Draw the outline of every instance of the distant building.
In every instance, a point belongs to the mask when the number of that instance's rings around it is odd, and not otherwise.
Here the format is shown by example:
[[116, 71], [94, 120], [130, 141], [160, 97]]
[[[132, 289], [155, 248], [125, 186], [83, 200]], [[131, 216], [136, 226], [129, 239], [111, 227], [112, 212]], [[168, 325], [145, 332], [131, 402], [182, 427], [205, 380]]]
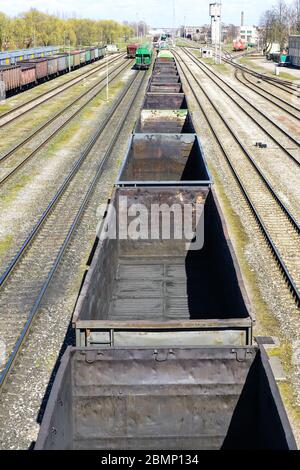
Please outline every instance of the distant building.
[[300, 35], [290, 35], [289, 37], [289, 41], [288, 45], [289, 49], [288, 55], [289, 54], [291, 60], [291, 64], [295, 66], [300, 66]]
[[225, 25], [227, 24], [222, 24], [222, 41], [226, 42], [230, 41], [231, 42], [236, 38], [239, 36], [240, 26], [238, 26], [231, 24]]
[[181, 30], [177, 27], [173, 28], [168, 27], [164, 28], [163, 27], [159, 27], [159, 28], [150, 28], [148, 34], [152, 36], [159, 36], [164, 33], [164, 34], [168, 34], [173, 37], [180, 37]]
[[180, 32], [180, 36], [185, 38], [195, 40], [193, 41], [207, 42], [207, 31], [205, 27], [201, 26], [182, 26]]
[[244, 26], [244, 25], [240, 27], [239, 38], [241, 41], [246, 43], [250, 46], [254, 46], [257, 45], [258, 39], [258, 32], [256, 26]]

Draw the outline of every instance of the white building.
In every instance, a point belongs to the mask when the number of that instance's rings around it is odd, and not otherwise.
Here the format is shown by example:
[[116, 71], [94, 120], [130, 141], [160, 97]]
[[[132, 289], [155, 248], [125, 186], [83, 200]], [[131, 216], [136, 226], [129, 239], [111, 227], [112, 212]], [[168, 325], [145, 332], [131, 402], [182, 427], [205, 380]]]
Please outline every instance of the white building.
[[300, 35], [292, 35], [290, 36], [289, 37], [289, 51], [288, 53], [290, 57], [292, 65], [296, 66], [300, 66]]
[[252, 45], [257, 45], [258, 41], [258, 32], [256, 27], [254, 26], [246, 26], [244, 25], [240, 27], [240, 37], [241, 41], [246, 43], [251, 46]]

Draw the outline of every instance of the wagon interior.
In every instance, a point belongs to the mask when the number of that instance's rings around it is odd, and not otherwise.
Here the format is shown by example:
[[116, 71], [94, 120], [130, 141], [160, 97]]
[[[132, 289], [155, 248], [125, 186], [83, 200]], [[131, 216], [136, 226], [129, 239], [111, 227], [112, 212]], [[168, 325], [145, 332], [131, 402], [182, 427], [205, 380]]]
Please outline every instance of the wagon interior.
[[129, 151], [120, 173], [118, 183], [122, 184], [125, 181], [145, 182], [150, 181], [164, 182], [171, 181], [205, 181], [209, 182], [209, 177], [200, 145], [197, 137], [193, 134], [134, 134], [130, 146]]
[[184, 94], [182, 93], [171, 92], [167, 93], [162, 93], [162, 90], [159, 89], [160, 93], [154, 93], [148, 92], [144, 101], [143, 105], [143, 109], [156, 109], [179, 110], [188, 108], [187, 102]]
[[195, 131], [192, 120], [190, 114], [187, 110], [147, 110], [143, 109], [142, 111], [135, 130], [136, 133], [171, 133], [175, 134], [182, 133], [194, 133]]
[[[173, 188], [117, 188], [117, 215], [125, 215], [120, 197], [125, 197], [129, 208], [137, 202], [147, 208], [149, 228], [145, 238], [137, 240], [133, 239], [106, 238], [96, 251], [84, 300], [81, 306], [79, 320], [102, 320], [135, 322], [141, 320], [163, 322], [170, 320], [195, 320], [208, 319], [247, 318], [249, 315], [235, 267], [234, 261], [217, 207], [209, 188], [195, 188], [191, 189]], [[198, 204], [204, 204], [203, 218], [198, 224], [198, 240], [204, 239], [203, 247], [197, 249], [184, 238], [183, 233], [175, 235], [174, 215], [170, 215], [170, 237], [165, 238], [160, 228], [157, 239], [150, 238], [150, 227], [153, 229], [167, 217], [167, 213], [161, 214], [159, 221], [155, 222], [150, 218], [152, 204], [178, 204], [182, 209], [187, 202], [194, 204], [196, 200]], [[129, 233], [133, 218], [128, 216], [127, 221]]]
[[281, 413], [282, 403], [276, 394], [274, 380], [268, 379], [268, 364], [260, 349], [252, 347], [233, 351], [229, 348], [157, 349], [98, 349], [95, 353], [85, 349], [69, 348], [63, 359], [59, 380], [52, 395], [51, 407], [44, 421], [37, 445], [37, 449], [75, 449], [79, 450], [96, 449], [192, 449], [200, 450], [233, 449], [250, 449], [287, 450], [292, 442], [285, 433], [285, 423]]

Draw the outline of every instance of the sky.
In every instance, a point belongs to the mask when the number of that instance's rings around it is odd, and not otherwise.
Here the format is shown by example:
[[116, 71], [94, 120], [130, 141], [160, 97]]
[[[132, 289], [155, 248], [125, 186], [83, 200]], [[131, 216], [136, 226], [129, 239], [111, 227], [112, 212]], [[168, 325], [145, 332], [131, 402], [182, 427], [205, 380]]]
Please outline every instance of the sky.
[[[36, 8], [47, 13], [74, 14], [78, 17], [84, 18], [101, 19], [114, 19], [118, 21], [128, 20], [129, 21], [143, 20], [153, 27], [173, 27], [173, 6], [175, 3], [175, 27], [183, 24], [196, 26], [210, 22], [208, 13], [210, 0], [109, 0], [0, 0], [0, 11], [9, 15], [13, 16], [32, 8]], [[240, 13], [244, 10], [244, 24], [258, 24], [261, 14], [276, 2], [276, 0], [222, 0], [222, 21], [226, 23], [240, 24]]]

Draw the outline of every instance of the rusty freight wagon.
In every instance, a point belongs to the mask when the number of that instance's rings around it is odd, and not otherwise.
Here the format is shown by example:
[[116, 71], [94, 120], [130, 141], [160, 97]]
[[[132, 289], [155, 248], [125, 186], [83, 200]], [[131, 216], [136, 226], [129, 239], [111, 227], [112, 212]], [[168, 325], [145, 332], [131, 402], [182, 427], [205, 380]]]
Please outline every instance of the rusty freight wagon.
[[90, 50], [91, 54], [91, 59], [89, 60], [94, 61], [95, 61], [95, 48], [91, 48]]
[[[76, 329], [76, 344], [81, 347], [86, 346], [104, 347], [198, 345], [249, 345], [252, 341], [252, 326], [253, 320], [236, 257], [228, 236], [225, 223], [214, 193], [208, 186], [209, 180], [201, 186], [192, 181], [190, 185], [175, 186], [173, 182], [159, 183], [154, 174], [149, 174], [151, 181], [141, 186], [139, 182], [135, 185], [116, 188], [111, 200], [116, 212], [116, 220], [126, 220], [126, 212], [122, 204], [125, 199], [130, 204], [141, 204], [150, 213], [151, 207], [169, 205], [181, 211], [187, 204], [204, 206], [204, 217], [197, 228], [200, 239], [204, 239], [204, 246], [196, 249], [183, 238], [164, 239], [159, 233], [155, 240], [148, 238], [138, 240], [122, 239], [118, 235], [113, 239], [105, 238], [106, 223], [110, 226], [114, 223], [113, 214], [104, 220], [96, 246], [74, 313], [73, 324]], [[172, 220], [172, 214], [165, 213], [166, 220]], [[170, 222], [172, 235], [177, 227]], [[181, 168], [176, 162], [177, 177]], [[128, 217], [128, 228], [133, 218]], [[169, 179], [175, 180], [176, 175], [172, 174]]]
[[68, 69], [68, 62], [67, 53], [60, 54], [52, 56], [55, 59], [57, 59], [57, 72], [59, 73], [63, 73], [67, 71]]
[[35, 66], [36, 70], [36, 78], [38, 81], [46, 79], [48, 74], [48, 65], [47, 58], [38, 58], [34, 59], [30, 59], [19, 62], [19, 65], [28, 64], [32, 64]]
[[175, 93], [179, 93], [183, 91], [180, 77], [176, 69], [172, 70], [167, 69], [166, 72], [160, 69], [155, 65], [154, 70], [148, 85], [147, 92]]
[[50, 395], [35, 447], [36, 450], [73, 450], [142, 449], [181, 450], [185, 449], [202, 450], [230, 449], [267, 450], [297, 450], [296, 443], [267, 357], [263, 347], [241, 347], [137, 348], [131, 346], [127, 348], [68, 348], [64, 355]]
[[159, 92], [147, 92], [146, 97], [143, 104], [143, 109], [157, 109], [174, 110], [178, 110], [187, 109], [187, 103], [186, 98], [184, 93], [172, 93], [166, 90], [163, 92], [159, 90]]
[[127, 58], [135, 58], [137, 47], [138, 49], [138, 45], [136, 44], [131, 44], [127, 45]]
[[[165, 91], [165, 83], [157, 83], [158, 94], [148, 88], [140, 116], [130, 140], [112, 195], [103, 213], [95, 242], [89, 258], [72, 320], [76, 333], [76, 347], [69, 347], [63, 356], [46, 408], [35, 449], [119, 449], [196, 449], [296, 449], [296, 444], [262, 341], [253, 346], [252, 329], [254, 321], [240, 270], [212, 184], [199, 138], [196, 134], [184, 94]], [[176, 67], [166, 71], [168, 75], [177, 75]], [[190, 230], [186, 233], [188, 219]]]
[[48, 70], [47, 72], [49, 77], [53, 77], [53, 76], [58, 74], [58, 61], [57, 57], [47, 57], [47, 64]]
[[171, 133], [176, 134], [185, 133], [194, 133], [195, 131], [191, 115], [187, 109], [142, 109], [140, 117], [135, 128], [135, 133]]
[[80, 53], [80, 65], [84, 65], [86, 62], [86, 54], [85, 50], [81, 50]]
[[36, 68], [34, 64], [22, 64], [20, 68], [21, 70], [21, 87], [23, 88], [34, 85], [36, 82]]
[[20, 67], [17, 65], [1, 65], [0, 68], [0, 81], [1, 83], [2, 81], [5, 92], [10, 92], [14, 90], [19, 88], [21, 84], [21, 74]]
[[137, 240], [106, 239], [98, 245], [84, 282], [73, 318], [78, 346], [102, 345], [113, 346], [135, 345], [139, 346], [219, 344], [251, 344], [253, 319], [235, 255], [228, 237], [225, 224], [214, 194], [210, 189], [210, 180], [199, 141], [194, 134], [177, 135], [169, 134], [135, 134], [131, 140], [111, 202], [116, 207], [117, 219], [120, 214], [119, 197], [126, 197], [128, 201], [143, 205], [149, 209], [152, 204], [173, 203], [184, 205], [189, 202], [199, 201], [204, 205], [205, 221], [203, 229], [205, 243], [203, 249], [186, 251], [186, 244], [181, 240]]
[[72, 51], [71, 54], [73, 58], [73, 68], [78, 68], [80, 65], [80, 51]]

